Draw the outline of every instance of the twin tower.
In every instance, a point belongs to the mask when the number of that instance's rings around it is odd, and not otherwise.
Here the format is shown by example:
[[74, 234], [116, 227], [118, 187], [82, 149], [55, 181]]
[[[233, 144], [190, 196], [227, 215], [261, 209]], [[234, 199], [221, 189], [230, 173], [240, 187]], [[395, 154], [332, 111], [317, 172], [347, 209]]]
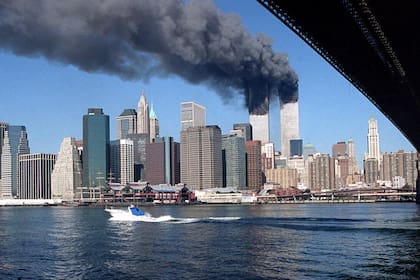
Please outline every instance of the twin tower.
[[[291, 150], [291, 140], [295, 140], [300, 139], [299, 132], [299, 117], [298, 102], [296, 101], [294, 102], [284, 103], [280, 101], [280, 110], [281, 152], [282, 156], [289, 157], [295, 155], [294, 149]], [[269, 100], [267, 96], [263, 105], [263, 106], [267, 108], [266, 112], [263, 114], [254, 114], [251, 112], [249, 117], [249, 121], [252, 126], [253, 132], [253, 140], [259, 140], [263, 144], [270, 143], [270, 135], [269, 130], [270, 126], [269, 121]]]

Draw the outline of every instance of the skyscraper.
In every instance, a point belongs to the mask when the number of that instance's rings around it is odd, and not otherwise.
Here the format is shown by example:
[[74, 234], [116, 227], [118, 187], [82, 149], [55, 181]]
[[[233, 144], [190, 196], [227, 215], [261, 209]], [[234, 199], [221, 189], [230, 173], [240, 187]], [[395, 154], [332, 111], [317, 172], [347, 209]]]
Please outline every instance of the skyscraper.
[[249, 122], [252, 128], [252, 140], [261, 141], [262, 145], [263, 144], [270, 142], [269, 123], [269, 99], [267, 96], [265, 100], [260, 106], [261, 107], [250, 112], [249, 118]]
[[102, 108], [88, 108], [88, 114], [83, 116], [83, 185], [86, 187], [94, 186], [96, 187], [105, 185], [106, 180], [109, 169], [109, 146], [110, 142], [109, 125], [109, 116], [104, 114]]
[[114, 182], [118, 182], [122, 184], [127, 184], [134, 181], [134, 141], [129, 139], [121, 139], [119, 140], [115, 140], [110, 142], [110, 164], [111, 170], [110, 175]]
[[[1, 157], [2, 152], [2, 148], [4, 141], [4, 134], [8, 127], [8, 124], [4, 122], [0, 122], [0, 159]], [[2, 171], [1, 164], [1, 160], [0, 163], [0, 181], [1, 179], [1, 169]], [[1, 188], [1, 183], [0, 186]]]
[[182, 102], [181, 105], [181, 129], [182, 131], [188, 129], [189, 127], [204, 126], [206, 125], [206, 111], [205, 107], [198, 104], [194, 102]]
[[[4, 169], [6, 171], [2, 171], [2, 192], [5, 197], [19, 197], [18, 180], [18, 156], [22, 154], [27, 154], [30, 152], [28, 144], [26, 129], [24, 126], [15, 126], [13, 125], [8, 127], [7, 134], [5, 132], [5, 136], [4, 143], [2, 153], [2, 170]], [[6, 146], [6, 138], [8, 138], [8, 143]]]
[[297, 156], [301, 157], [303, 154], [303, 140], [301, 139], [291, 139], [290, 142], [290, 157]]
[[238, 189], [246, 189], [246, 173], [245, 140], [243, 137], [229, 135], [222, 138], [223, 159], [224, 181], [224, 187], [232, 187]]
[[373, 116], [369, 119], [368, 124], [368, 133], [367, 138], [368, 150], [367, 154], [366, 159], [373, 158], [377, 160], [378, 162], [378, 168], [380, 168], [381, 160], [380, 149], [379, 140], [378, 125], [377, 120], [373, 118]]
[[239, 124], [234, 124], [233, 126], [233, 130], [236, 131], [241, 131], [242, 137], [246, 138], [245, 139], [245, 141], [251, 141], [252, 139], [252, 129], [251, 124], [247, 123], [241, 123]]
[[355, 144], [353, 139], [351, 137], [348, 141], [348, 147], [349, 165], [349, 174], [354, 174], [358, 172], [358, 166], [355, 154]]
[[155, 138], [153, 143], [147, 144], [146, 151], [146, 177], [147, 181], [151, 184], [167, 184], [174, 185], [180, 182], [180, 143], [174, 142], [173, 137], [159, 137]]
[[332, 154], [334, 158], [338, 158], [338, 157], [347, 155], [347, 146], [346, 142], [342, 141], [341, 142], [337, 142], [337, 143], [333, 145], [332, 150]]
[[310, 160], [309, 158], [308, 165], [308, 183], [311, 190], [319, 190], [326, 189], [331, 190], [335, 189], [335, 168], [334, 159], [327, 154], [314, 154]]
[[52, 154], [45, 154], [42, 153], [38, 154], [29, 154], [19, 155], [19, 199], [51, 199], [51, 175], [54, 165], [56, 159], [56, 155]]
[[127, 138], [133, 141], [134, 157], [134, 180], [135, 182], [139, 181], [143, 181], [145, 180], [145, 176], [144, 172], [146, 160], [146, 145], [149, 143], [150, 139], [149, 134], [141, 133], [139, 134], [128, 134]]
[[222, 187], [222, 148], [221, 131], [218, 126], [213, 125], [211, 126], [204, 126], [190, 127], [185, 130], [181, 131], [181, 182], [185, 183], [189, 188], [198, 189]]
[[57, 156], [51, 176], [51, 195], [53, 199], [61, 199], [64, 201], [73, 201], [77, 195], [82, 183], [82, 172], [81, 163], [76, 145], [76, 140], [72, 137], [65, 137], [61, 144], [59, 153]]
[[137, 112], [133, 109], [125, 109], [116, 119], [117, 134], [116, 132], [117, 139], [126, 139], [128, 134], [138, 133], [137, 132]]
[[263, 184], [261, 158], [261, 141], [247, 141], [245, 143], [247, 171], [247, 188], [252, 189], [257, 189], [261, 188], [262, 184]]
[[299, 122], [298, 101], [286, 103], [280, 102], [280, 119], [281, 141], [281, 153], [283, 156], [290, 157], [290, 140], [295, 139], [300, 139], [299, 132]]
[[144, 94], [144, 91], [142, 89], [141, 96], [138, 103], [137, 118], [137, 133], [142, 133], [149, 134], [150, 132], [149, 108], [146, 98]]
[[159, 122], [156, 114], [153, 107], [153, 104], [152, 104], [150, 112], [150, 143], [152, 143], [153, 139], [159, 137]]

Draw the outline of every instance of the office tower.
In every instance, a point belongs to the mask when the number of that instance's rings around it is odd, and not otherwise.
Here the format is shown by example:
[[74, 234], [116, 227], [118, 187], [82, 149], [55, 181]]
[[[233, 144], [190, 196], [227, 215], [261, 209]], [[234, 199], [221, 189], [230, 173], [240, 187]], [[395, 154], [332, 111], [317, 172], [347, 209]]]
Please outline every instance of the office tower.
[[137, 118], [137, 133], [142, 133], [149, 134], [150, 132], [149, 108], [149, 107], [145, 96], [143, 91], [142, 89], [141, 96], [138, 103]]
[[249, 122], [252, 128], [252, 140], [259, 141], [263, 144], [270, 142], [269, 125], [269, 99], [270, 98], [266, 97], [263, 103], [257, 108], [250, 112], [249, 117]]
[[159, 122], [156, 114], [152, 104], [151, 108], [150, 113], [149, 119], [150, 117], [150, 143], [152, 143], [154, 138], [160, 137], [159, 136]]
[[213, 125], [211, 126], [204, 126], [190, 127], [185, 130], [181, 131], [181, 182], [185, 183], [190, 189], [198, 189], [222, 187], [222, 148], [221, 131], [218, 126]]
[[54, 199], [61, 199], [64, 201], [71, 201], [80, 196], [78, 194], [82, 185], [82, 172], [81, 163], [76, 144], [75, 138], [71, 137], [66, 137], [62, 141], [51, 176], [51, 197]]
[[372, 117], [371, 117], [368, 122], [368, 133], [367, 138], [368, 150], [366, 159], [373, 158], [377, 160], [378, 162], [378, 168], [380, 167], [381, 159], [380, 151], [379, 138], [378, 127], [377, 120]]
[[134, 181], [134, 141], [129, 139], [122, 139], [118, 140], [110, 141], [110, 173], [108, 179], [113, 182], [117, 182], [123, 184], [127, 184]]
[[298, 185], [298, 173], [296, 169], [289, 168], [287, 167], [282, 166], [274, 169], [270, 169], [265, 171], [266, 182], [269, 183], [273, 184], [277, 184], [282, 188], [297, 187]]
[[224, 187], [230, 187], [238, 189], [246, 189], [246, 173], [245, 140], [243, 137], [229, 135], [222, 138], [223, 162], [223, 175]]
[[160, 184], [167, 184], [174, 185], [180, 183], [180, 143], [174, 142], [173, 137], [159, 137], [154, 139], [154, 142], [147, 144], [146, 149], [146, 179], [149, 183], [153, 185]]
[[416, 181], [417, 177], [416, 160], [418, 160], [417, 153], [413, 152], [405, 152], [401, 150], [393, 153], [384, 153], [383, 156], [381, 170], [381, 180], [386, 181], [392, 182], [395, 177], [401, 177], [405, 179], [407, 185], [411, 186], [411, 187], [415, 186]]
[[137, 132], [137, 112], [133, 109], [125, 109], [116, 119], [117, 134], [116, 135], [117, 139], [126, 139], [128, 134], [138, 133]]
[[206, 111], [205, 107], [193, 102], [182, 102], [181, 105], [181, 129], [182, 131], [188, 129], [189, 127], [204, 126], [206, 125]]
[[83, 185], [86, 187], [91, 187], [105, 186], [107, 176], [109, 169], [109, 146], [110, 142], [109, 129], [109, 116], [104, 114], [102, 108], [88, 108], [88, 114], [83, 116]]
[[[4, 141], [4, 134], [8, 127], [8, 123], [2, 122], [0, 122], [0, 159], [1, 157], [2, 152], [2, 148]], [[1, 169], [2, 171], [1, 164], [1, 160], [0, 163], [0, 181], [1, 179]], [[0, 186], [1, 188], [1, 183]]]
[[317, 153], [316, 150], [315, 146], [313, 146], [313, 145], [309, 143], [303, 146], [303, 156], [306, 160], [307, 159], [309, 155], [313, 155]]
[[246, 155], [247, 171], [247, 187], [250, 189], [260, 189], [263, 183], [262, 173], [261, 156], [261, 141], [246, 141], [245, 144]]
[[127, 138], [133, 141], [134, 159], [134, 182], [141, 181], [145, 181], [145, 174], [144, 169], [145, 171], [146, 157], [146, 145], [149, 143], [150, 139], [149, 134], [142, 133], [140, 134], [129, 134], [128, 133]]
[[252, 139], [252, 129], [251, 124], [247, 123], [241, 123], [239, 124], [234, 124], [233, 126], [233, 130], [237, 131], [241, 131], [242, 137], [246, 138], [245, 139], [245, 141], [251, 141]]
[[299, 121], [298, 102], [292, 102], [286, 103], [280, 102], [280, 117], [281, 139], [281, 154], [289, 158], [290, 154], [290, 140], [295, 139], [300, 139], [299, 134]]
[[56, 155], [52, 154], [47, 154], [42, 153], [38, 154], [29, 154], [19, 155], [19, 199], [51, 199], [51, 175], [54, 165], [56, 159]]
[[335, 189], [335, 168], [334, 159], [327, 154], [315, 154], [310, 156], [308, 162], [308, 184], [311, 190], [322, 190], [324, 189], [331, 190]]
[[375, 158], [368, 158], [364, 160], [364, 169], [365, 183], [371, 186], [376, 186], [377, 181], [379, 178], [379, 169], [378, 167], [379, 163], [377, 159]]
[[261, 158], [262, 170], [264, 171], [268, 169], [271, 169], [275, 167], [275, 161], [274, 154], [275, 152], [274, 147], [274, 143], [269, 143], [271, 142], [267, 143], [266, 143], [261, 146]]
[[301, 139], [291, 139], [290, 142], [290, 157], [297, 156], [301, 157], [303, 154], [303, 140]]
[[346, 142], [340, 141], [342, 142], [337, 142], [337, 143], [333, 145], [332, 150], [332, 154], [334, 158], [337, 158], [341, 156], [346, 156], [347, 154], [347, 147]]
[[349, 174], [354, 174], [358, 172], [358, 166], [355, 154], [355, 144], [353, 139], [351, 137], [348, 142], [348, 147], [349, 165]]
[[[3, 145], [2, 156], [2, 170], [5, 169], [5, 172], [2, 171], [2, 183], [3, 195], [6, 197], [19, 197], [18, 180], [18, 156], [22, 154], [26, 154], [30, 153], [28, 143], [26, 129], [24, 126], [18, 126], [10, 125], [7, 131], [8, 145]], [[4, 141], [6, 143], [6, 133]]]
[[2, 179], [1, 198], [5, 199], [9, 199], [13, 198], [12, 187], [13, 170], [12, 169], [12, 151], [9, 139], [8, 132], [9, 131], [5, 131], [3, 137], [4, 135], [3, 142], [3, 148], [1, 156], [1, 163], [2, 167], [1, 174]]

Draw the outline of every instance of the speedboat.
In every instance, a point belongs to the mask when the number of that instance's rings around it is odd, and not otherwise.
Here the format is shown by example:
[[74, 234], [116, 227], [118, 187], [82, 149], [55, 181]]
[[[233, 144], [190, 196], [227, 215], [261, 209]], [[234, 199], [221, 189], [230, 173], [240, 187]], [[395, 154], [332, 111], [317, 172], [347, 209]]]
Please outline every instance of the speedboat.
[[145, 214], [142, 210], [137, 207], [133, 206], [135, 205], [131, 205], [129, 206], [128, 207], [128, 211], [125, 211], [121, 209], [110, 209], [106, 208], [105, 211], [110, 213], [112, 217], [131, 216], [137, 217], [142, 216], [146, 215]]

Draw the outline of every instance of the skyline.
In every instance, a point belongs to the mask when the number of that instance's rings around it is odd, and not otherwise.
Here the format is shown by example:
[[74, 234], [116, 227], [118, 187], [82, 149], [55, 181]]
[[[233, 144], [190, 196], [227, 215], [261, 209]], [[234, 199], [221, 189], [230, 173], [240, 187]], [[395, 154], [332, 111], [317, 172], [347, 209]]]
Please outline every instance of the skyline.
[[[105, 114], [110, 115], [110, 125], [111, 139], [116, 139], [116, 119], [124, 109], [136, 108], [142, 90], [144, 89], [148, 102], [152, 104], [159, 120], [161, 136], [173, 136], [177, 142], [180, 138], [180, 102], [194, 101], [206, 107], [207, 115], [207, 125], [219, 125], [223, 134], [227, 134], [234, 124], [249, 122], [248, 111], [241, 95], [237, 94], [227, 103], [218, 95], [204, 85], [192, 85], [172, 75], [166, 78], [152, 77], [149, 82], [122, 80], [116, 76], [100, 73], [88, 73], [71, 66], [49, 61], [42, 57], [34, 57], [30, 58], [14, 55], [8, 51], [0, 48], [0, 95], [2, 99], [0, 106], [0, 120], [11, 125], [26, 125], [31, 153], [58, 153], [63, 138], [71, 136], [82, 140], [82, 118], [89, 108], [103, 108]], [[378, 122], [381, 152], [394, 152], [400, 149], [407, 151], [416, 150], [382, 113], [348, 82], [303, 42], [255, 1], [245, 1], [239, 6], [232, 1], [216, 1], [216, 6], [224, 12], [233, 12], [240, 15], [242, 23], [255, 37], [258, 31], [273, 39], [273, 49], [277, 52], [287, 53], [291, 66], [299, 76], [299, 106], [300, 134], [304, 144], [312, 143], [318, 152], [331, 154], [332, 145], [340, 141], [348, 141], [351, 137], [355, 142], [356, 155], [359, 165], [367, 149], [368, 121], [372, 115]], [[280, 143], [280, 121], [279, 102], [275, 101], [270, 107], [270, 136], [277, 151], [281, 150]], [[49, 118], [46, 126], [45, 118]]]

